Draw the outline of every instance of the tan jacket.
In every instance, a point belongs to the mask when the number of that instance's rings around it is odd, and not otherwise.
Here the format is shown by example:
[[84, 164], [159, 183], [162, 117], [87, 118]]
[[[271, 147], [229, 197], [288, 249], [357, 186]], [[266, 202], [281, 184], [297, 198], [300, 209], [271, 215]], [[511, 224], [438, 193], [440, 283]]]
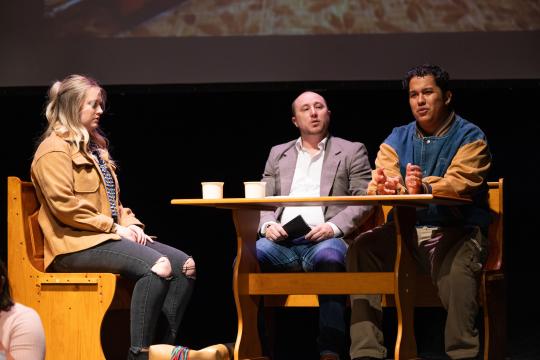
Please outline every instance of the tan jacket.
[[[78, 151], [70, 143], [53, 133], [41, 143], [36, 151], [31, 167], [31, 177], [37, 192], [38, 199], [41, 205], [39, 210], [38, 221], [43, 232], [45, 240], [44, 259], [46, 269], [57, 255], [74, 252], [86, 249], [108, 240], [119, 240], [120, 236], [112, 232], [113, 220], [106, 193], [105, 182], [95, 159]], [[133, 224], [144, 226], [128, 208], [123, 208], [117, 200], [118, 215], [118, 224], [125, 226]], [[116, 193], [119, 194], [118, 182], [114, 170], [109, 167], [116, 185]]]
[[[491, 164], [488, 145], [484, 140], [479, 140], [463, 146], [456, 153], [443, 177], [433, 176], [427, 176], [422, 178], [422, 182], [429, 185], [432, 194], [436, 195], [469, 198], [473, 194], [484, 184], [486, 176]], [[380, 147], [375, 163], [377, 168], [383, 168], [386, 175], [399, 178], [398, 192], [402, 194], [408, 193], [404, 184], [404, 179], [400, 171], [400, 160], [398, 154], [390, 145], [382, 143]], [[376, 170], [372, 171], [372, 179], [368, 186], [368, 195], [375, 195], [377, 190], [377, 184], [375, 180]]]

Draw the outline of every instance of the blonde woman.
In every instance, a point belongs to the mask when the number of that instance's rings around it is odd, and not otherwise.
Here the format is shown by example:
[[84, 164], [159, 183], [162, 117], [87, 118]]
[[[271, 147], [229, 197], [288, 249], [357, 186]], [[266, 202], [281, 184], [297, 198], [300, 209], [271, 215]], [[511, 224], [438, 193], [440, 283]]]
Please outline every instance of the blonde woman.
[[31, 168], [31, 176], [41, 205], [38, 219], [45, 238], [45, 266], [48, 271], [71, 272], [113, 272], [136, 280], [131, 302], [131, 343], [127, 359], [147, 359], [149, 347], [153, 339], [159, 314], [163, 312], [167, 320], [169, 328], [162, 342], [170, 344], [174, 343], [181, 320], [192, 292], [195, 276], [195, 264], [192, 258], [179, 250], [156, 241], [145, 233], [144, 226], [130, 209], [123, 206], [119, 198], [119, 186], [115, 171], [115, 164], [108, 151], [108, 142], [99, 127], [105, 101], [105, 91], [91, 78], [79, 75], [72, 75], [51, 85], [46, 111], [48, 126], [35, 153]]

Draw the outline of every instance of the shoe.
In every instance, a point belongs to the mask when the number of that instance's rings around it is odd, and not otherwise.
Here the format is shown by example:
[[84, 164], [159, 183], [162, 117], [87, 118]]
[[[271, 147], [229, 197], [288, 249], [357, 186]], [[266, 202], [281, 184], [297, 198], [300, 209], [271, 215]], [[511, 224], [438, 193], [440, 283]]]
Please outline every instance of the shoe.
[[329, 353], [324, 354], [320, 355], [320, 360], [339, 360], [339, 356], [335, 354]]

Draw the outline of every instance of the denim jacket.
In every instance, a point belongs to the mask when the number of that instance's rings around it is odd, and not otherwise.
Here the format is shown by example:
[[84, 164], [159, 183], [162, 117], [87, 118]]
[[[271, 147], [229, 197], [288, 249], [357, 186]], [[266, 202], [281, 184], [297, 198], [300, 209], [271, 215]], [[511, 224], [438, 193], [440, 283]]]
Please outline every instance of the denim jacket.
[[394, 172], [401, 177], [402, 184], [405, 177], [407, 163], [419, 165], [423, 172], [423, 181], [433, 194], [456, 196], [469, 198], [474, 202], [470, 205], [456, 206], [446, 206], [432, 205], [417, 211], [417, 225], [446, 226], [478, 226], [485, 231], [490, 223], [490, 218], [487, 202], [487, 190], [486, 175], [491, 163], [491, 156], [488, 149], [486, 137], [480, 128], [455, 114], [455, 119], [446, 132], [439, 136], [420, 136], [415, 121], [394, 129], [381, 146], [376, 163], [377, 167], [390, 168], [394, 165]]

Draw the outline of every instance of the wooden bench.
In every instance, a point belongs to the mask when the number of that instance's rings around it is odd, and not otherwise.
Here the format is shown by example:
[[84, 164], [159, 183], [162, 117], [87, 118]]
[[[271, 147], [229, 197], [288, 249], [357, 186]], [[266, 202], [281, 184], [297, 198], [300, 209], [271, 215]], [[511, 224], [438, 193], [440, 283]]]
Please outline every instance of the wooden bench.
[[[489, 182], [489, 208], [494, 220], [489, 228], [489, 255], [482, 274], [479, 292], [479, 300], [483, 310], [484, 340], [483, 359], [488, 360], [505, 360], [506, 342], [506, 284], [503, 265], [503, 178], [497, 182]], [[415, 287], [414, 307], [442, 307], [436, 288], [433, 284], [430, 277], [426, 275], [416, 274]], [[264, 304], [268, 307], [315, 307], [319, 305], [317, 295], [305, 295], [291, 292], [291, 295], [265, 295]], [[284, 283], [289, 280], [298, 282], [298, 288], [304, 287], [300, 283], [309, 283], [302, 280], [314, 274], [289, 274], [269, 274], [270, 278], [277, 275], [283, 278]], [[353, 294], [357, 284], [349, 283], [350, 277], [345, 275], [340, 283], [334, 285], [340, 289], [349, 288], [348, 294]], [[394, 295], [384, 294], [382, 300], [382, 305], [386, 307], [395, 307]], [[413, 321], [412, 315], [403, 318], [403, 329], [413, 329], [413, 323], [406, 324], [406, 320]], [[391, 207], [383, 206], [384, 218], [391, 211]]]
[[[128, 309], [130, 305], [132, 283], [112, 273], [45, 273], [44, 268], [44, 252], [43, 235], [37, 220], [39, 204], [32, 182], [22, 182], [18, 177], [8, 177], [8, 270], [14, 300], [33, 308], [39, 313], [45, 330], [47, 359], [105, 359], [101, 341], [101, 331], [103, 320], [108, 309]], [[127, 355], [127, 346], [124, 351]]]

